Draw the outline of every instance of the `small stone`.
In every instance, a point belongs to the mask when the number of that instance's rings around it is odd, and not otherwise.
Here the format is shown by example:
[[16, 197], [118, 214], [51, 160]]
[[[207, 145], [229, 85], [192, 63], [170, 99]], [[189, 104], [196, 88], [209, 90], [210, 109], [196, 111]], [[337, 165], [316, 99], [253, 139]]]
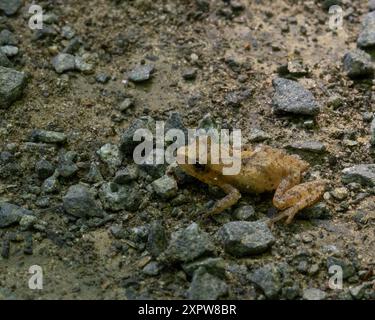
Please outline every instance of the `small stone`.
[[302, 211], [297, 214], [296, 218], [299, 219], [311, 220], [312, 219], [328, 219], [332, 217], [332, 213], [331, 211], [325, 203], [321, 202], [313, 206], [302, 210]]
[[108, 143], [101, 147], [97, 152], [101, 160], [102, 161], [108, 165], [108, 166], [111, 170], [115, 170], [117, 169], [121, 166], [122, 162], [122, 157], [119, 149], [118, 146]]
[[134, 165], [129, 165], [124, 169], [117, 172], [115, 176], [114, 181], [116, 184], [123, 185], [128, 183], [137, 179], [139, 175], [139, 169], [137, 165], [133, 164]]
[[226, 266], [225, 261], [221, 258], [216, 258], [208, 257], [210, 258], [205, 258], [188, 263], [182, 265], [182, 267], [185, 272], [188, 276], [193, 276], [194, 272], [199, 269], [202, 268], [208, 273], [216, 276], [220, 278], [224, 278], [225, 276], [225, 270]]
[[97, 80], [95, 81], [102, 84], [106, 84], [111, 78], [110, 76], [104, 73], [101, 73], [97, 75], [95, 79]]
[[0, 67], [0, 109], [4, 108], [8, 108], [13, 102], [21, 98], [24, 89], [26, 85], [26, 77], [25, 73], [17, 71], [13, 69], [2, 67]]
[[56, 72], [61, 74], [68, 71], [72, 71], [76, 69], [76, 65], [75, 58], [73, 55], [65, 53], [60, 53], [52, 60], [52, 64]]
[[343, 64], [344, 70], [350, 78], [371, 77], [374, 73], [374, 67], [371, 60], [371, 56], [367, 53], [359, 49], [354, 50], [345, 54], [343, 60]]
[[236, 222], [230, 222], [221, 227], [218, 232], [217, 235], [219, 239], [222, 243], [226, 252], [235, 256], [241, 257], [243, 256], [260, 254], [266, 251], [274, 244], [275, 240], [270, 230], [266, 224], [261, 222], [234, 221]]
[[154, 71], [154, 66], [152, 65], [140, 65], [132, 70], [129, 74], [128, 76], [129, 80], [136, 83], [143, 82], [149, 80], [151, 76]]
[[66, 142], [67, 141], [67, 137], [64, 133], [51, 131], [41, 130], [33, 130], [29, 139], [33, 142], [51, 143], [54, 144], [62, 144]]
[[168, 261], [173, 262], [189, 262], [203, 256], [212, 255], [215, 251], [214, 245], [209, 236], [206, 232], [202, 231], [196, 223], [193, 223], [186, 228], [179, 230], [171, 234], [171, 239], [167, 249], [164, 253]]
[[344, 103], [344, 102], [343, 98], [339, 95], [333, 94], [335, 95], [333, 95], [329, 97], [327, 102], [327, 106], [335, 110], [342, 106]]
[[372, 146], [375, 146], [375, 118], [374, 118], [371, 124], [370, 130], [371, 138], [371, 142]]
[[35, 168], [37, 174], [40, 179], [46, 179], [51, 176], [52, 176], [55, 170], [54, 166], [48, 161], [44, 159], [38, 161]]
[[303, 291], [303, 299], [306, 300], [324, 300], [326, 297], [326, 293], [323, 291], [319, 289], [313, 288], [308, 288]]
[[75, 57], [75, 68], [79, 71], [85, 74], [89, 74], [93, 72], [94, 70], [94, 65], [86, 62], [84, 58], [80, 57]]
[[76, 33], [72, 27], [67, 25], [66, 25], [62, 27], [61, 32], [62, 37], [69, 40], [73, 38], [74, 37]]
[[275, 92], [273, 99], [273, 105], [275, 113], [291, 113], [303, 115], [308, 115], [313, 116], [318, 114], [320, 110], [319, 106], [311, 92], [295, 81], [290, 80], [281, 78], [277, 78], [273, 80], [273, 84]]
[[17, 12], [22, 5], [23, 0], [0, 0], [0, 11], [3, 11], [7, 16], [11, 16], [17, 13]]
[[123, 112], [130, 108], [134, 106], [134, 100], [131, 98], [125, 98], [123, 102], [119, 105], [118, 110], [122, 112]]
[[0, 47], [0, 51], [8, 57], [13, 57], [17, 55], [19, 51], [18, 47], [9, 45], [4, 46]]
[[257, 269], [249, 275], [249, 280], [255, 284], [263, 291], [267, 298], [271, 299], [275, 299], [277, 298], [282, 286], [281, 283], [281, 277], [279, 271], [274, 264], [268, 264], [264, 266]]
[[348, 168], [344, 169], [342, 172], [342, 182], [346, 184], [348, 184], [354, 182], [360, 183], [363, 186], [369, 185], [370, 186], [375, 186], [375, 164], [361, 164]]
[[45, 194], [53, 193], [57, 193], [58, 192], [60, 188], [60, 184], [56, 175], [55, 174], [50, 177], [46, 179], [43, 183], [42, 188], [42, 192]]
[[19, 222], [23, 216], [28, 215], [34, 214], [30, 211], [16, 205], [5, 202], [0, 202], [0, 228], [3, 228], [8, 227]]
[[59, 161], [57, 169], [57, 174], [65, 178], [67, 178], [72, 176], [79, 170], [78, 167], [74, 162], [76, 158], [77, 154], [73, 151], [69, 151], [65, 153], [59, 155]]
[[99, 196], [105, 209], [117, 212], [117, 211], [126, 210], [134, 212], [138, 209], [141, 202], [141, 195], [138, 189], [133, 185], [125, 185], [121, 186], [114, 183], [106, 183], [102, 185], [99, 191]]
[[92, 163], [91, 162], [89, 171], [85, 177], [85, 181], [86, 181], [89, 183], [98, 183], [104, 180], [103, 179], [103, 178], [99, 168], [98, 167], [95, 163]]
[[0, 67], [12, 68], [12, 64], [6, 55], [1, 51], [0, 52]]
[[255, 221], [256, 219], [256, 215], [255, 211], [253, 207], [248, 205], [247, 205], [237, 208], [234, 212], [234, 217], [239, 220], [242, 221]]
[[359, 48], [366, 49], [372, 49], [375, 45], [375, 11], [373, 11], [365, 15], [362, 24], [362, 29], [357, 40], [357, 45]]
[[69, 187], [67, 194], [63, 198], [63, 206], [66, 212], [69, 214], [80, 218], [89, 216], [90, 217], [103, 217], [103, 211], [95, 200], [93, 195], [89, 189], [86, 186], [79, 184]]
[[144, 267], [142, 271], [145, 275], [152, 276], [157, 276], [160, 272], [162, 270], [162, 266], [157, 262], [153, 261], [151, 261]]
[[191, 69], [186, 69], [183, 73], [183, 75], [182, 75], [185, 80], [195, 80], [197, 75], [197, 70], [194, 68], [189, 68]]
[[157, 258], [166, 248], [168, 244], [168, 241], [166, 231], [164, 226], [161, 221], [157, 220], [151, 223], [149, 230], [147, 243], [146, 247], [148, 252], [155, 258]]
[[28, 230], [30, 230], [37, 221], [38, 220], [35, 216], [31, 215], [25, 215], [20, 219], [19, 224], [20, 226], [23, 231]]
[[302, 151], [314, 153], [323, 153], [327, 150], [326, 149], [325, 145], [317, 141], [307, 141], [303, 142], [296, 142], [286, 146], [288, 148], [297, 151]]
[[226, 94], [225, 99], [226, 104], [230, 107], [240, 107], [242, 103], [243, 102], [251, 96], [251, 91], [249, 90], [244, 90], [240, 91], [232, 91]]
[[334, 198], [341, 201], [347, 198], [349, 194], [348, 190], [344, 187], [340, 187], [342, 188], [337, 188], [332, 191], [331, 193]]
[[262, 142], [271, 138], [269, 134], [268, 134], [262, 130], [258, 129], [251, 129], [249, 137], [249, 142], [251, 142], [255, 143]]
[[369, 0], [368, 3], [369, 11], [375, 11], [375, 0]]
[[351, 295], [354, 299], [359, 300], [363, 298], [365, 294], [366, 289], [368, 286], [369, 285], [365, 283], [358, 286], [349, 288], [349, 291]]
[[155, 192], [160, 196], [166, 199], [172, 198], [177, 195], [178, 188], [177, 183], [175, 179], [167, 175], [164, 175], [164, 176], [156, 180], [152, 183], [152, 186]]
[[198, 269], [194, 274], [191, 285], [188, 292], [188, 298], [191, 300], [216, 300], [224, 296], [228, 293], [228, 287], [226, 283], [222, 280], [213, 275], [206, 273], [204, 269]]
[[8, 45], [15, 46], [19, 43], [18, 42], [16, 38], [12, 32], [7, 29], [3, 29], [0, 33], [0, 46]]

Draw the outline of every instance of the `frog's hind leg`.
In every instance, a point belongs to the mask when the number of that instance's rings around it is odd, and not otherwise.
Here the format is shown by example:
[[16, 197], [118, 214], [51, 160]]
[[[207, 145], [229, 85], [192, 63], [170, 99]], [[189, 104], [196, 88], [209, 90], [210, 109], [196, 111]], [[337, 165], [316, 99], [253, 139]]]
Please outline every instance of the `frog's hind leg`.
[[271, 224], [283, 219], [286, 218], [286, 224], [290, 224], [293, 220], [294, 216], [301, 210], [314, 204], [320, 200], [325, 190], [325, 181], [319, 180], [295, 185], [296, 181], [298, 181], [298, 177], [294, 176], [285, 179], [276, 191], [273, 201], [276, 208], [283, 211], [277, 216], [270, 220]]

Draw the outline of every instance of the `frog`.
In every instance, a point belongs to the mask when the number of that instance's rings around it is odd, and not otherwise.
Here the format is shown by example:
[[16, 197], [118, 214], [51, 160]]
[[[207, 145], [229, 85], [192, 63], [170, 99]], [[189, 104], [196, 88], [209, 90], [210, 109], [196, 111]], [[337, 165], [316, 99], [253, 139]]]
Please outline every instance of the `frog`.
[[219, 214], [235, 205], [241, 198], [241, 193], [252, 194], [259, 194], [269, 192], [274, 192], [272, 203], [280, 212], [267, 222], [271, 226], [282, 219], [287, 224], [291, 224], [296, 214], [305, 208], [312, 206], [321, 200], [326, 188], [327, 180], [319, 179], [307, 182], [303, 182], [304, 175], [310, 167], [309, 163], [301, 159], [298, 155], [290, 154], [284, 150], [263, 144], [258, 145], [248, 145], [241, 147], [238, 154], [241, 165], [239, 173], [230, 175], [223, 175], [223, 167], [228, 166], [228, 162], [222, 161], [218, 163], [210, 161], [210, 148], [207, 148], [207, 161], [203, 164], [189, 158], [189, 145], [178, 148], [176, 157], [177, 163], [184, 173], [197, 179], [205, 184], [218, 187], [223, 190], [226, 196], [215, 203], [204, 215], [208, 217]]

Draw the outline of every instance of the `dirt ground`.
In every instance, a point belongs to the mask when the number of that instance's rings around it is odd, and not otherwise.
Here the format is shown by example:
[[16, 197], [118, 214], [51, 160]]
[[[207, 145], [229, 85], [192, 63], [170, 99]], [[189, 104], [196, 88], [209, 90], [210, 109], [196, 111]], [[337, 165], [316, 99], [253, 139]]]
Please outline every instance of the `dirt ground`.
[[[366, 224], [358, 224], [354, 218], [361, 210], [374, 215], [375, 189], [370, 187], [350, 191], [345, 199], [338, 200], [328, 194], [343, 185], [341, 179], [343, 169], [356, 164], [374, 163], [374, 154], [370, 147], [369, 123], [362, 115], [375, 112], [372, 80], [353, 82], [342, 72], [342, 59], [345, 52], [355, 48], [362, 16], [368, 12], [367, 1], [341, 1], [346, 14], [342, 30], [333, 33], [328, 26], [329, 16], [320, 1], [276, 0], [241, 0], [242, 8], [231, 7], [228, 1], [201, 0], [155, 1], [141, 0], [127, 1], [117, 0], [65, 1], [38, 1], [46, 13], [54, 13], [58, 19], [52, 25], [57, 34], [36, 40], [34, 31], [29, 29], [27, 6], [23, 5], [15, 16], [1, 18], [0, 26], [7, 26], [18, 39], [19, 54], [12, 60], [16, 69], [29, 73], [29, 80], [22, 98], [7, 109], [0, 109], [0, 151], [6, 151], [10, 143], [16, 146], [15, 157], [20, 166], [19, 173], [0, 180], [0, 199], [32, 210], [47, 227], [45, 231], [33, 230], [33, 255], [24, 254], [23, 241], [12, 241], [9, 258], [0, 258], [0, 299], [185, 299], [192, 279], [178, 266], [168, 266], [155, 276], [145, 275], [141, 270], [151, 259], [148, 253], [125, 239], [115, 239], [109, 229], [115, 224], [127, 229], [144, 225], [156, 219], [163, 221], [168, 234], [195, 221], [200, 222], [194, 212], [221, 195], [215, 189], [196, 183], [180, 185], [178, 192], [187, 199], [177, 206], [154, 195], [145, 196], [144, 205], [137, 212], [116, 212], [112, 220], [97, 227], [70, 219], [62, 210], [61, 199], [69, 187], [82, 179], [90, 162], [97, 159], [96, 152], [105, 143], [118, 144], [121, 134], [133, 120], [147, 114], [157, 120], [166, 120], [171, 111], [179, 111], [186, 127], [193, 129], [207, 112], [224, 128], [241, 129], [245, 141], [255, 127], [264, 131], [271, 137], [265, 143], [280, 149], [295, 141], [319, 141], [327, 147], [326, 153], [306, 157], [312, 164], [308, 177], [321, 177], [330, 181], [328, 191], [323, 200], [333, 213], [329, 220], [298, 220], [290, 226], [277, 225], [272, 231], [277, 240], [272, 249], [262, 255], [245, 258], [235, 258], [220, 250], [218, 254], [227, 264], [225, 281], [229, 289], [225, 298], [240, 299], [264, 299], [264, 295], [245, 275], [267, 263], [287, 263], [301, 291], [294, 299], [300, 299], [305, 288], [317, 288], [325, 292], [327, 299], [350, 299], [349, 288], [374, 280], [375, 262], [375, 218], [370, 218]], [[63, 132], [69, 137], [64, 149], [76, 151], [79, 156], [79, 173], [61, 183], [60, 193], [49, 195], [50, 205], [41, 209], [35, 204], [40, 195], [36, 189], [44, 183], [35, 174], [35, 164], [42, 155], [28, 145], [30, 133], [34, 128]], [[273, 79], [278, 76], [278, 69], [292, 59], [301, 59], [311, 72], [297, 81], [310, 90], [323, 108], [317, 117], [281, 116], [272, 111]], [[93, 73], [69, 72], [57, 75], [50, 60], [69, 43], [60, 34], [64, 25], [72, 27], [83, 43], [79, 53], [89, 53], [96, 66]], [[326, 261], [331, 252], [327, 247], [333, 247], [338, 257], [355, 265], [356, 273], [344, 283], [343, 291], [328, 289], [329, 276]], [[143, 85], [125, 81], [127, 73], [143, 61], [156, 65], [152, 79]], [[250, 204], [263, 217], [272, 209], [272, 194], [243, 196], [239, 205]], [[43, 266], [44, 290], [28, 289], [29, 269], [31, 265]], [[251, 95], [237, 107], [229, 106], [225, 96], [231, 91], [250, 89]], [[226, 214], [200, 227], [212, 236], [225, 222], [233, 220], [230, 209]], [[134, 107], [121, 114], [116, 107], [126, 97], [133, 97]], [[42, 156], [54, 163], [60, 149], [54, 146], [47, 146]], [[25, 234], [17, 226], [0, 229], [0, 240], [10, 233]], [[298, 264], [303, 255], [309, 266], [317, 265], [316, 272], [301, 271]], [[197, 68], [196, 80], [185, 81], [183, 75], [184, 69]], [[100, 72], [112, 77], [105, 85], [94, 80]], [[339, 97], [339, 106], [332, 106], [332, 97]], [[138, 183], [146, 189], [147, 180]], [[305, 125], [307, 120], [313, 120], [312, 126]]]

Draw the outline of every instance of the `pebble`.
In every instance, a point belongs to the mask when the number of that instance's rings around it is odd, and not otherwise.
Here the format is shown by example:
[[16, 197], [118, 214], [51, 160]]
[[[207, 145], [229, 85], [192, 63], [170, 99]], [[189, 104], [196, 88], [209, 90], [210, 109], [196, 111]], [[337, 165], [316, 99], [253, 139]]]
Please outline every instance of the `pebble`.
[[133, 82], [137, 83], [142, 82], [149, 80], [151, 76], [155, 69], [153, 65], [152, 65], [146, 64], [148, 65], [142, 65], [138, 66], [131, 71], [128, 76], [128, 79]]
[[253, 207], [249, 205], [245, 205], [238, 208], [234, 211], [234, 217], [239, 220], [242, 221], [255, 221], [257, 217], [255, 211]]
[[161, 220], [156, 220], [151, 223], [149, 230], [148, 237], [148, 238], [146, 246], [147, 251], [155, 258], [157, 258], [166, 248], [168, 244], [168, 240], [165, 227], [164, 226]]
[[99, 196], [105, 209], [117, 212], [122, 210], [135, 211], [138, 209], [142, 199], [138, 189], [133, 185], [118, 185], [114, 183], [110, 182], [102, 185], [99, 191]]
[[15, 46], [19, 43], [18, 42], [16, 38], [12, 32], [7, 29], [3, 29], [0, 33], [0, 46], [3, 46], [8, 45]]
[[55, 167], [48, 161], [44, 159], [42, 159], [36, 163], [35, 170], [39, 178], [43, 180], [48, 178], [48, 177], [52, 176], [55, 171]]
[[222, 258], [210, 257], [209, 258], [205, 258], [188, 263], [182, 265], [182, 267], [186, 274], [191, 277], [193, 276], [194, 272], [200, 268], [203, 268], [206, 272], [216, 276], [220, 278], [224, 278], [225, 276], [226, 263], [225, 262]]
[[42, 191], [44, 194], [57, 193], [60, 189], [60, 184], [58, 180], [57, 174], [53, 174], [52, 176], [46, 179], [45, 180], [42, 185]]
[[184, 71], [182, 75], [185, 80], [195, 80], [197, 76], [197, 69], [193, 68], [191, 68], [184, 70]]
[[349, 194], [348, 189], [344, 187], [339, 187], [341, 188], [335, 188], [331, 193], [334, 198], [341, 201], [347, 198]]
[[324, 153], [326, 150], [326, 148], [324, 144], [318, 141], [305, 141], [303, 142], [295, 142], [289, 145], [287, 145], [287, 148], [294, 150], [305, 151], [315, 153]]
[[203, 269], [198, 269], [194, 274], [190, 287], [188, 291], [188, 298], [191, 300], [216, 300], [228, 294], [228, 286], [226, 282], [207, 272]]
[[0, 66], [2, 67], [11, 68], [12, 66], [12, 64], [6, 55], [1, 51], [0, 52]]
[[25, 73], [17, 71], [13, 69], [2, 67], [0, 67], [0, 109], [4, 108], [8, 108], [13, 102], [21, 98], [24, 89], [26, 85], [26, 77]]
[[162, 265], [155, 261], [150, 261], [142, 270], [142, 271], [145, 275], [152, 276], [156, 276], [160, 273], [162, 269]]
[[4, 228], [10, 226], [19, 222], [24, 215], [32, 215], [32, 212], [28, 210], [13, 204], [5, 202], [0, 202], [0, 228]]
[[130, 164], [123, 169], [118, 171], [115, 176], [114, 181], [114, 183], [121, 185], [127, 184], [128, 183], [137, 179], [139, 175], [139, 169], [137, 165], [135, 164]]
[[112, 145], [114, 144], [107, 143], [98, 150], [97, 153], [102, 161], [107, 164], [110, 169], [114, 171], [120, 167], [122, 163], [122, 156], [119, 149], [117, 145]]
[[41, 130], [37, 129], [32, 131], [30, 138], [31, 141], [34, 142], [48, 143], [57, 144], [62, 144], [66, 142], [67, 141], [67, 137], [64, 133], [51, 131]]
[[278, 268], [273, 264], [268, 264], [264, 266], [257, 269], [249, 275], [249, 280], [262, 290], [268, 299], [276, 299], [282, 287], [281, 278]]
[[155, 192], [160, 196], [166, 199], [174, 198], [177, 194], [178, 188], [176, 180], [174, 178], [167, 175], [164, 175], [164, 176], [156, 180], [152, 183], [152, 186]]
[[8, 57], [13, 57], [17, 55], [19, 51], [18, 47], [9, 45], [5, 45], [7, 46], [2, 46], [0, 47], [0, 51]]
[[370, 186], [375, 186], [375, 164], [360, 164], [349, 168], [345, 168], [342, 172], [342, 182], [346, 184], [348, 184], [354, 182], [359, 183], [363, 186], [369, 185]]
[[125, 98], [119, 106], [118, 109], [119, 111], [123, 112], [130, 108], [134, 106], [134, 99], [130, 98]]
[[172, 233], [170, 242], [165, 252], [166, 259], [171, 262], [187, 262], [192, 261], [200, 257], [214, 254], [215, 250], [214, 244], [207, 233], [201, 230], [199, 226], [195, 223], [191, 223], [188, 227], [184, 228]]
[[95, 79], [96, 81], [97, 82], [102, 84], [106, 84], [111, 78], [108, 74], [102, 73], [101, 73], [97, 75]]
[[357, 40], [357, 45], [359, 48], [366, 49], [372, 49], [375, 45], [375, 11], [372, 11], [364, 16], [362, 24], [362, 29]]
[[328, 206], [323, 202], [321, 202], [317, 204], [305, 209], [298, 213], [296, 217], [299, 219], [304, 219], [308, 220], [313, 219], [328, 219], [332, 217], [332, 213]]
[[313, 288], [308, 288], [303, 291], [303, 299], [306, 300], [324, 300], [326, 297], [326, 293], [323, 291], [319, 289]]
[[59, 155], [59, 161], [57, 169], [57, 174], [65, 178], [67, 178], [72, 176], [79, 170], [78, 167], [74, 162], [75, 158], [76, 160], [77, 154], [73, 151], [69, 151], [65, 153]]
[[230, 254], [239, 257], [250, 255], [254, 255], [262, 253], [268, 250], [274, 243], [275, 239], [267, 225], [263, 222], [234, 221], [235, 222], [230, 222], [222, 226], [217, 233], [218, 238], [224, 247], [225, 251]]
[[103, 212], [99, 205], [95, 200], [93, 195], [89, 189], [86, 186], [79, 184], [70, 187], [67, 192], [63, 199], [63, 206], [66, 212], [69, 214], [80, 218], [89, 216], [92, 217], [103, 217]]
[[275, 92], [273, 99], [273, 105], [275, 113], [290, 113], [302, 115], [308, 115], [313, 116], [319, 114], [320, 108], [313, 95], [310, 91], [306, 89], [300, 84], [298, 82], [282, 78], [277, 78], [273, 80], [273, 84]]
[[23, 1], [21, 0], [0, 0], [0, 11], [3, 11], [7, 16], [11, 16], [17, 13], [17, 12], [22, 5]]
[[56, 72], [61, 74], [68, 71], [72, 71], [76, 69], [76, 60], [74, 56], [70, 54], [66, 53], [60, 53], [55, 57], [53, 58], [52, 63], [53, 66]]
[[255, 129], [251, 129], [249, 136], [249, 142], [251, 142], [255, 143], [262, 142], [271, 138], [271, 136], [263, 130], [254, 128]]
[[343, 60], [343, 68], [347, 75], [351, 78], [355, 78], [368, 77], [374, 75], [374, 67], [371, 60], [371, 56], [367, 53], [359, 49], [345, 53]]

